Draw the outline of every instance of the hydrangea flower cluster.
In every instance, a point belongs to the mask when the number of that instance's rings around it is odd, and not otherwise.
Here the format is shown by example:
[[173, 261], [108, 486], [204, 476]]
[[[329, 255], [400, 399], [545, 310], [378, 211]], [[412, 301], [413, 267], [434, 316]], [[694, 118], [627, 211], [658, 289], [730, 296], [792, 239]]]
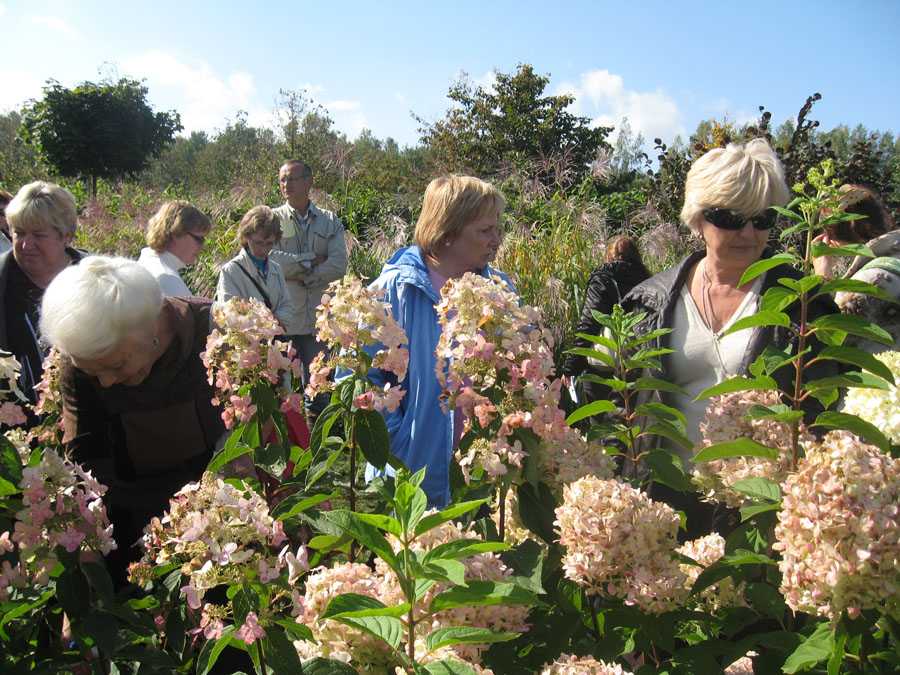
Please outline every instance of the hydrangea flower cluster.
[[[389, 651], [373, 638], [357, 630], [331, 620], [320, 621], [319, 617], [333, 598], [342, 593], [357, 593], [375, 597], [387, 606], [393, 606], [407, 602], [395, 574], [384, 561], [376, 558], [374, 571], [365, 564], [346, 563], [330, 568], [318, 568], [307, 578], [305, 596], [294, 595], [294, 612], [297, 622], [308, 625], [318, 643], [298, 642], [294, 644], [302, 658], [322, 656], [354, 663], [363, 668], [383, 667], [389, 660]], [[433, 598], [448, 588], [447, 583], [436, 583], [413, 605], [413, 619], [417, 622], [416, 647], [417, 659], [422, 663], [451, 658], [471, 664], [480, 664], [481, 654], [489, 644], [462, 644], [431, 652], [424, 647], [427, 634], [441, 627], [456, 626], [486, 627], [499, 631], [523, 632], [528, 630], [528, 607], [501, 605], [459, 607], [428, 615], [427, 609]], [[464, 580], [508, 581], [513, 572], [494, 553], [484, 553], [460, 560], [466, 567]], [[469, 539], [482, 540], [476, 533], [449, 522], [424, 533], [409, 547], [414, 551], [428, 551], [448, 542]], [[402, 549], [400, 541], [389, 536], [393, 549], [398, 552]], [[398, 617], [404, 622], [408, 620], [408, 615]]]
[[[330, 284], [317, 311], [317, 338], [331, 347], [331, 357], [326, 360], [322, 352], [310, 365], [310, 379], [306, 394], [312, 397], [318, 393], [332, 391], [336, 385], [327, 378], [336, 368], [343, 368], [365, 377], [371, 367], [392, 373], [400, 383], [405, 379], [409, 362], [408, 340], [405, 332], [393, 317], [390, 304], [382, 300], [386, 292], [382, 289], [366, 289], [358, 278], [348, 275]], [[372, 388], [354, 399], [353, 405], [361, 409], [396, 411], [404, 392], [398, 385], [387, 382], [382, 389]]]
[[[722, 558], [725, 552], [725, 540], [719, 533], [714, 533], [688, 542], [676, 549], [676, 552], [694, 560], [699, 565], [681, 564], [680, 569], [686, 575], [688, 587], [692, 587], [703, 570]], [[745, 582], [735, 585], [733, 578], [727, 577], [701, 591], [698, 600], [699, 606], [708, 611], [713, 612], [726, 607], [741, 606], [747, 605], [744, 599]]]
[[592, 475], [602, 479], [611, 479], [615, 472], [615, 461], [610, 455], [606, 455], [599, 443], [588, 440], [575, 429], [570, 427], [565, 432], [562, 439], [557, 441], [542, 441], [540, 447], [539, 473], [542, 481], [546, 483], [558, 498], [562, 497], [564, 486], [586, 476]]
[[556, 527], [560, 535], [560, 543], [567, 548], [562, 563], [565, 576], [585, 588], [588, 594], [618, 597], [628, 605], [635, 605], [645, 612], [656, 614], [668, 611], [685, 603], [689, 593], [685, 575], [674, 556], [680, 518], [669, 505], [650, 500], [648, 496], [620, 479], [603, 480], [593, 476], [586, 476], [565, 487], [563, 504], [556, 509]]
[[[756, 405], [770, 407], [781, 403], [779, 392], [772, 390], [756, 390], [721, 395], [712, 398], [706, 412], [706, 421], [699, 426], [704, 439], [694, 447], [695, 455], [705, 448], [715, 444], [734, 441], [740, 438], [749, 438], [764, 446], [778, 450], [778, 456], [775, 460], [759, 457], [735, 457], [696, 463], [692, 471], [692, 481], [704, 495], [704, 501], [716, 503], [723, 502], [730, 507], [741, 507], [750, 502], [746, 495], [731, 489], [732, 485], [741, 480], [757, 477], [766, 478], [778, 484], [787, 477], [792, 461], [791, 433], [789, 425], [772, 419], [751, 418], [748, 414], [751, 406]], [[799, 432], [800, 443], [811, 443], [815, 439], [801, 420]]]
[[59, 374], [61, 353], [53, 346], [44, 360], [41, 381], [34, 387], [38, 393], [38, 401], [33, 411], [42, 418], [41, 425], [32, 431], [39, 442], [45, 443], [61, 441], [61, 433], [63, 429], [62, 414], [62, 400]]
[[749, 652], [748, 654], [735, 661], [726, 668], [723, 675], [754, 675], [754, 670], [752, 657], [758, 655], [754, 652]]
[[[276, 556], [273, 552], [286, 541], [281, 522], [272, 518], [266, 500], [243, 483], [239, 488], [206, 471], [199, 483], [189, 483], [171, 499], [169, 510], [162, 519], [153, 518], [147, 527], [142, 541], [145, 551], [143, 559], [129, 568], [131, 581], [142, 584], [152, 578], [153, 566], [172, 563], [181, 564], [181, 573], [189, 577], [189, 583], [180, 589], [190, 608], [199, 611], [206, 591], [220, 584], [232, 583], [249, 578], [257, 578], [265, 584], [279, 577], [286, 568], [288, 583], [292, 583], [308, 569], [306, 549], [302, 547], [294, 554], [287, 545]], [[207, 619], [202, 625], [205, 633], [221, 633], [223, 612], [207, 605], [202, 612]], [[244, 632], [248, 637], [258, 634], [253, 625]]]
[[[207, 340], [207, 350], [200, 355], [209, 373], [209, 382], [217, 387], [217, 393], [213, 403], [223, 405], [222, 417], [228, 429], [239, 423], [248, 423], [257, 410], [247, 391], [247, 385], [261, 382], [280, 389], [283, 383], [282, 372], [287, 371], [293, 380], [299, 380], [302, 372], [302, 362], [294, 358], [296, 351], [291, 344], [276, 340], [284, 331], [269, 309], [258, 300], [234, 297], [223, 303], [216, 303], [213, 313], [214, 322], [222, 329], [214, 329]], [[303, 407], [302, 395], [284, 391], [282, 410], [294, 409], [299, 412]]]
[[[562, 380], [553, 379], [554, 369], [551, 333], [541, 325], [539, 309], [520, 305], [517, 295], [498, 278], [488, 279], [468, 272], [462, 278], [448, 280], [441, 292], [442, 298], [437, 308], [442, 334], [436, 349], [436, 374], [445, 391], [446, 404], [451, 408], [462, 410], [467, 419], [467, 428], [486, 432], [488, 443], [471, 444], [465, 455], [457, 453], [459, 463], [468, 479], [472, 467], [478, 466], [490, 477], [504, 475], [512, 467], [519, 467], [527, 453], [520, 440], [512, 438], [519, 427], [530, 429], [540, 438], [552, 441], [563, 441], [568, 431], [564, 412], [558, 406]], [[496, 433], [487, 431], [497, 419], [501, 422]]]
[[[895, 385], [891, 385], [888, 390], [883, 390], [871, 388], [848, 388], [844, 401], [843, 411], [850, 414], [854, 414], [871, 423], [884, 433], [894, 443], [900, 443], [900, 389]], [[895, 382], [900, 383], [900, 351], [886, 351], [874, 356], [889, 367], [895, 378]]]
[[868, 608], [900, 618], [900, 461], [885, 455], [845, 430], [828, 433], [820, 443], [806, 446], [806, 456], [795, 473], [784, 482], [782, 508], [778, 515], [773, 548], [783, 554], [779, 566], [782, 575], [781, 590], [790, 609], [825, 616], [835, 622], [844, 611], [853, 619]]
[[107, 488], [98, 482], [78, 464], [69, 461], [50, 449], [44, 449], [39, 463], [23, 468], [21, 484], [23, 509], [17, 513], [13, 532], [0, 532], [0, 552], [12, 552], [16, 543], [20, 551], [20, 562], [15, 566], [5, 560], [0, 576], [0, 600], [8, 596], [10, 586], [23, 586], [27, 583], [48, 584], [49, 574], [57, 564], [54, 549], [58, 544], [70, 553], [80, 550], [93, 550], [105, 555], [116, 547], [102, 498]]
[[[24, 394], [18, 386], [18, 380], [20, 369], [20, 364], [12, 354], [0, 350], [0, 401], [10, 394], [20, 401], [27, 400]], [[13, 401], [7, 400], [0, 403], [0, 424], [4, 424], [9, 427], [17, 426], [26, 422], [26, 417], [20, 405]]]
[[544, 665], [541, 671], [541, 675], [631, 675], [630, 671], [626, 671], [618, 664], [608, 664], [602, 661], [598, 661], [590, 656], [583, 657], [567, 654], [561, 654], [552, 664]]

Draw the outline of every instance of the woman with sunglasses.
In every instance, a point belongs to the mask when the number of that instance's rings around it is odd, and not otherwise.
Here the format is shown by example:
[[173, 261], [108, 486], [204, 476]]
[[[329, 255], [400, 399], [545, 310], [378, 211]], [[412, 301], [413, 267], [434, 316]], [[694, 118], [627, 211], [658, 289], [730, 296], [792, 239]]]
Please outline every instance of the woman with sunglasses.
[[191, 297], [195, 295], [180, 277], [179, 270], [194, 263], [205, 244], [205, 239], [212, 227], [209, 218], [195, 206], [184, 200], [174, 200], [164, 203], [148, 223], [146, 238], [148, 246], [142, 249], [138, 263], [150, 272], [159, 283], [165, 297]]
[[[648, 314], [638, 328], [640, 334], [663, 328], [673, 331], [657, 339], [658, 346], [676, 350], [660, 358], [664, 372], [652, 374], [687, 390], [687, 396], [662, 392], [661, 400], [685, 414], [687, 437], [697, 444], [708, 400], [693, 401], [703, 390], [730, 377], [747, 374], [748, 368], [768, 345], [783, 350], [794, 340], [788, 328], [760, 327], [724, 334], [735, 322], [758, 312], [760, 300], [768, 288], [778, 285], [779, 278], [799, 279], [802, 273], [785, 264], [741, 285], [742, 274], [753, 264], [773, 253], [766, 247], [777, 213], [769, 207], [785, 205], [790, 197], [779, 160], [765, 139], [755, 139], [743, 146], [736, 144], [710, 151], [695, 162], [687, 176], [682, 220], [706, 246], [692, 254], [673, 268], [656, 275], [634, 288], [623, 301], [624, 310]], [[688, 538], [711, 531], [713, 512], [695, 498], [667, 490], [665, 486], [653, 485], [651, 495], [688, 512]], [[820, 298], [810, 306], [807, 321], [838, 311], [831, 298]], [[663, 438], [660, 445], [679, 456], [689, 471], [693, 452]], [[778, 384], [786, 388], [793, 371], [786, 367], [776, 373], [786, 380]], [[799, 314], [799, 308], [795, 305], [785, 311]]]

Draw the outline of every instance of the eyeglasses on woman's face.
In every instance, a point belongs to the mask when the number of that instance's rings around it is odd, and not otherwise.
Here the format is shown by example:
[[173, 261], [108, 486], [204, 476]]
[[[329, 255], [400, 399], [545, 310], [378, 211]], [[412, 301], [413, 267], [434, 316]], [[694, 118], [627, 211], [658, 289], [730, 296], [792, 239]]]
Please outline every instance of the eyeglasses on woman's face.
[[726, 208], [715, 207], [702, 210], [702, 216], [710, 223], [721, 230], [736, 231], [742, 229], [749, 220], [754, 229], [761, 231], [767, 230], [772, 228], [778, 215], [776, 211], [768, 209], [753, 215], [741, 214]]

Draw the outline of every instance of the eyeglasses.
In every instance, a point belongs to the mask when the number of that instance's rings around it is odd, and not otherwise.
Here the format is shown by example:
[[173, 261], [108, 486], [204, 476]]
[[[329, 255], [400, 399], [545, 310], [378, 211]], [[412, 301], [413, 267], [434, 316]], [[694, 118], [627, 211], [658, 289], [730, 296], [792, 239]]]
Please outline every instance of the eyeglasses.
[[761, 231], [767, 230], [772, 228], [778, 215], [776, 211], [769, 209], [754, 215], [745, 215], [723, 208], [714, 207], [702, 211], [703, 217], [717, 228], [729, 231], [736, 231], [742, 229], [748, 221], [751, 221], [754, 229]]
[[189, 236], [193, 238], [196, 242], [202, 246], [206, 245], [205, 244], [205, 236], [201, 236], [193, 233], [191, 232], [186, 232]]

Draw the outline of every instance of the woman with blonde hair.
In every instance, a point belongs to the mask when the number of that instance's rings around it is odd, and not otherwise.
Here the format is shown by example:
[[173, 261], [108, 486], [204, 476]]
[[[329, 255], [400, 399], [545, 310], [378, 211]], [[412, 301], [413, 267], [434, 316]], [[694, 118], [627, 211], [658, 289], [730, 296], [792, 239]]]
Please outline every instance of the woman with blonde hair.
[[[462, 417], [442, 408], [440, 398], [443, 390], [435, 372], [435, 349], [441, 334], [436, 308], [444, 283], [470, 272], [485, 276], [500, 276], [511, 286], [507, 277], [490, 266], [501, 243], [501, 216], [506, 204], [505, 198], [494, 186], [477, 178], [459, 175], [448, 175], [433, 180], [426, 189], [423, 206], [414, 234], [415, 245], [396, 252], [370, 287], [385, 290], [395, 318], [406, 332], [409, 340], [409, 366], [406, 378], [399, 384], [406, 394], [395, 412], [385, 414], [393, 452], [414, 472], [425, 467], [426, 473], [422, 486], [431, 505], [442, 508], [450, 501], [449, 472], [453, 451], [461, 436]], [[369, 466], [365, 475], [369, 480], [376, 475], [375, 467]]]
[[68, 266], [77, 264], [88, 252], [71, 247], [77, 226], [77, 214], [75, 198], [68, 190], [54, 183], [36, 181], [22, 187], [5, 209], [12, 236], [12, 249], [0, 254], [0, 350], [13, 353], [21, 365], [19, 388], [30, 397], [32, 403], [36, 403], [36, 395], [33, 387], [41, 380], [43, 361], [49, 348], [41, 338], [39, 323], [41, 301], [46, 288], [57, 275]]
[[184, 200], [173, 200], [164, 203], [148, 223], [146, 235], [148, 246], [142, 249], [138, 263], [148, 270], [158, 281], [164, 295], [171, 297], [190, 297], [194, 295], [181, 278], [179, 270], [194, 263], [205, 244], [205, 239], [212, 226], [208, 217], [195, 206]]
[[[688, 395], [660, 392], [662, 401], [685, 414], [687, 437], [695, 444], [700, 441], [700, 426], [709, 400], [693, 400], [705, 389], [728, 378], [747, 374], [748, 368], [767, 346], [783, 350], [796, 345], [796, 338], [790, 327], [761, 326], [725, 334], [739, 320], [757, 313], [764, 292], [779, 285], [779, 278], [798, 279], [803, 275], [791, 266], [781, 265], [747, 283], [739, 283], [745, 271], [758, 260], [773, 255], [767, 245], [777, 214], [769, 207], [786, 205], [789, 195], [781, 164], [766, 140], [756, 138], [743, 146], [734, 143], [710, 151], [695, 161], [687, 176], [682, 220], [705, 245], [672, 268], [654, 276], [634, 288], [622, 303], [624, 310], [647, 314], [635, 330], [641, 335], [660, 329], [671, 329], [671, 333], [656, 338], [647, 346], [674, 349], [674, 353], [659, 356], [663, 372], [655, 371], [651, 375], [684, 388]], [[698, 500], [653, 483], [650, 495], [688, 512], [688, 538], [711, 531], [713, 512]], [[831, 299], [819, 297], [807, 307], [806, 322], [838, 310]], [[658, 444], [676, 454], [689, 469], [693, 452], [663, 438]], [[784, 367], [775, 374], [781, 388], [787, 388], [793, 371]], [[798, 302], [786, 309], [794, 325], [800, 322]], [[822, 348], [818, 341], [813, 341], [813, 353]], [[824, 369], [831, 369], [834, 362], [824, 362]]]

